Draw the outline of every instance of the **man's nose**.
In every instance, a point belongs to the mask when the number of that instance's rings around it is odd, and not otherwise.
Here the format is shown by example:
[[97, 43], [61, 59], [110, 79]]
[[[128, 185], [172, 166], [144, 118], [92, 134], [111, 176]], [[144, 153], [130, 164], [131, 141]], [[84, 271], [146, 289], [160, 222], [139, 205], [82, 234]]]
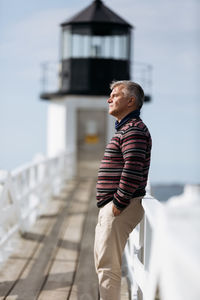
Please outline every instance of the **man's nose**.
[[112, 103], [110, 102], [112, 101], [110, 97], [107, 101], [107, 103]]

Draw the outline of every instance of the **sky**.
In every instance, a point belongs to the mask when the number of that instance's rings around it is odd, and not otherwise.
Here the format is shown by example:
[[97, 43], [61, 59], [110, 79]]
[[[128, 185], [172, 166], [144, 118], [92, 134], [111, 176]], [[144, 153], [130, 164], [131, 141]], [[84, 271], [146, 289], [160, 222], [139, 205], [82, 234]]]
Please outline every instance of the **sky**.
[[[199, 156], [200, 140], [199, 136], [200, 126], [200, 93], [198, 83], [200, 76], [200, 64], [199, 60], [200, 46], [200, 26], [197, 14], [200, 10], [200, 0], [195, 0], [104, 0], [105, 5], [120, 15], [135, 27], [134, 32], [134, 46], [131, 57], [132, 61], [148, 63], [152, 66], [152, 102], [143, 106], [142, 117], [149, 128], [153, 139], [152, 160], [150, 179], [152, 183], [200, 183], [200, 161]], [[37, 153], [46, 154], [46, 138], [47, 110], [48, 102], [40, 100], [39, 96], [42, 86], [42, 76], [41, 65], [47, 61], [56, 62], [59, 58], [60, 23], [64, 21], [91, 3], [91, 0], [55, 0], [32, 1], [18, 0], [0, 0], [0, 83], [1, 87], [0, 100], [0, 134], [1, 138], [0, 157], [0, 169], [11, 170], [32, 160]]]

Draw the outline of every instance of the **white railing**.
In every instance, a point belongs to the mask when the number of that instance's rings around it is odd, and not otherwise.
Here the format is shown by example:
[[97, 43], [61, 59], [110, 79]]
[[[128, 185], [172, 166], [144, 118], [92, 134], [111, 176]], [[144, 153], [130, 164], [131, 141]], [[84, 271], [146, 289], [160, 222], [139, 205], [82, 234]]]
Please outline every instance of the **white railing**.
[[155, 230], [156, 224], [157, 215], [161, 208], [160, 202], [155, 199], [148, 193], [142, 201], [142, 204], [145, 211], [145, 215], [143, 219], [140, 223], [130, 235], [128, 242], [125, 248], [124, 263], [124, 268], [128, 278], [129, 282], [129, 287], [131, 296], [131, 300], [134, 299], [143, 299], [143, 296], [146, 290], [146, 286], [149, 270], [151, 250], [153, 241], [153, 231]]
[[200, 265], [200, 242], [199, 238], [200, 226], [200, 185], [194, 186], [186, 186], [183, 195], [175, 197], [162, 204], [148, 194], [141, 202], [145, 211], [145, 216], [143, 220], [131, 234], [125, 249], [124, 262], [124, 271], [127, 275], [129, 282], [131, 300], [136, 299], [152, 300], [156, 299], [156, 293], [159, 289], [159, 299], [164, 300], [169, 300], [173, 299], [180, 300], [200, 300], [200, 286], [198, 282]]
[[0, 178], [0, 203], [1, 207], [0, 218], [0, 261], [4, 259], [5, 253], [5, 246], [8, 253], [10, 247], [9, 243], [10, 239], [15, 232], [18, 231], [22, 234], [28, 230], [35, 221], [37, 217], [43, 210], [48, 200], [54, 195], [58, 195], [63, 186], [66, 181], [74, 176], [76, 171], [75, 157], [76, 153], [73, 151], [65, 152], [53, 158], [43, 158], [35, 162], [25, 165], [10, 172], [5, 173], [3, 177]]

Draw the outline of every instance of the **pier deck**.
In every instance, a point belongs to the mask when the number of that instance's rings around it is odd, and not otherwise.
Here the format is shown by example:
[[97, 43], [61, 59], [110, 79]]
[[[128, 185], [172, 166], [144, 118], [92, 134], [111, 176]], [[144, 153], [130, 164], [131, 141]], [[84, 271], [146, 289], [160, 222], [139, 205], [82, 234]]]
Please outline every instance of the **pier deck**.
[[[94, 270], [93, 251], [94, 232], [97, 219], [98, 209], [96, 208], [95, 193], [95, 187], [96, 181], [95, 177], [85, 175], [88, 177], [80, 177], [70, 181], [60, 195], [50, 200], [44, 214], [40, 216], [30, 231], [26, 233], [23, 237], [15, 236], [15, 249], [12, 254], [0, 268], [0, 300], [69, 300], [98, 300], [98, 288], [97, 277]], [[128, 300], [128, 291], [125, 277], [122, 282], [121, 300]]]

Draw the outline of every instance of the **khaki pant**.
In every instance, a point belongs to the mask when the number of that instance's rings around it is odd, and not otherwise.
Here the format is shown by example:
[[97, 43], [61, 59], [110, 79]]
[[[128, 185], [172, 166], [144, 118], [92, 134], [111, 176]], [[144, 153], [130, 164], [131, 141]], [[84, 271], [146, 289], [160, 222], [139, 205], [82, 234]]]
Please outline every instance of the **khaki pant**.
[[141, 220], [143, 216], [144, 212], [141, 202], [142, 197], [132, 199], [128, 207], [122, 211], [120, 215], [115, 217], [113, 214], [112, 209], [113, 202], [112, 201], [105, 205], [99, 212], [98, 221], [95, 232], [94, 252], [96, 272], [97, 272], [99, 282], [100, 300], [120, 300], [121, 273], [122, 255], [129, 235], [136, 226]]

